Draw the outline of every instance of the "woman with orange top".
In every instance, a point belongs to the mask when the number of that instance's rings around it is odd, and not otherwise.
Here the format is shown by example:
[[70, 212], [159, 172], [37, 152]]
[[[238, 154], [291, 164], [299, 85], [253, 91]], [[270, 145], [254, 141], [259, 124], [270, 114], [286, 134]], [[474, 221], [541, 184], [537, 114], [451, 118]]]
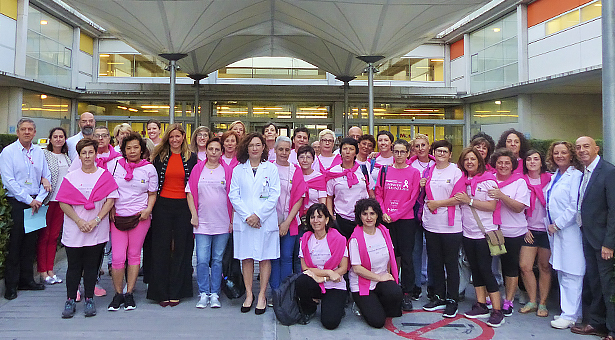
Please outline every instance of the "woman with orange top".
[[181, 298], [192, 297], [193, 293], [192, 282], [192, 267], [191, 263], [194, 244], [193, 239], [193, 231], [190, 221], [191, 216], [185, 191], [186, 184], [192, 169], [197, 164], [197, 156], [189, 151], [186, 137], [186, 133], [181, 124], [171, 124], [165, 133], [160, 144], [156, 148], [152, 156], [153, 164], [157, 171], [159, 180], [158, 196], [152, 212], [151, 235], [151, 248], [147, 298], [156, 301], [163, 307], [178, 305]]

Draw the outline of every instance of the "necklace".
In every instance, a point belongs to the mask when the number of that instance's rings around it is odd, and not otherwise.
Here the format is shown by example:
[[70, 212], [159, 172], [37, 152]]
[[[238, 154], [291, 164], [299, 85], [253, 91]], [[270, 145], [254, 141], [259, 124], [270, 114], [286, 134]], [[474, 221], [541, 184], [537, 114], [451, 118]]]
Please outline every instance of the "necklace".
[[429, 161], [423, 165], [424, 163], [421, 161], [417, 159], [419, 165], [424, 169], [426, 169], [429, 165]]

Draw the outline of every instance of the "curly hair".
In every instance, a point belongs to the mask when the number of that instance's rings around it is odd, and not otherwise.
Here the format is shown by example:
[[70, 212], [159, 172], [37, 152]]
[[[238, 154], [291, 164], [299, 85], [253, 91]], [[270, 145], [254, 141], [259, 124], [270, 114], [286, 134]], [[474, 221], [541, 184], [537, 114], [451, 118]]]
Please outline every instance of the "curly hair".
[[498, 148], [491, 156], [490, 160], [490, 164], [494, 169], [496, 168], [496, 164], [499, 157], [509, 157], [512, 163], [513, 169], [513, 171], [517, 169], [519, 163], [512, 151], [506, 148]]
[[485, 159], [485, 160], [489, 160], [494, 150], [494, 144], [492, 139], [491, 142], [487, 139], [483, 137], [477, 137], [471, 140], [470, 147], [475, 147], [480, 145], [484, 145], [487, 149], [487, 153]]
[[252, 139], [259, 138], [263, 145], [263, 151], [260, 158], [260, 162], [266, 162], [268, 159], [268, 154], [269, 150], [266, 144], [264, 136], [258, 132], [252, 132], [243, 139], [238, 146], [237, 151], [237, 160], [242, 164], [248, 161], [249, 157], [248, 146]]
[[363, 223], [361, 218], [361, 214], [366, 211], [371, 207], [377, 215], [376, 226], [382, 224], [383, 220], [383, 212], [381, 207], [377, 200], [373, 198], [365, 198], [357, 201], [354, 211], [355, 213], [355, 223], [362, 227]]
[[546, 161], [548, 168], [552, 171], [556, 171], [559, 167], [555, 164], [553, 153], [555, 146], [560, 145], [564, 145], [568, 150], [571, 156], [571, 160], [570, 164], [580, 171], [584, 169], [578, 158], [576, 154], [576, 150], [575, 146], [571, 143], [567, 141], [556, 141], [549, 146], [547, 154]]
[[510, 134], [514, 134], [518, 137], [520, 141], [519, 158], [525, 158], [525, 155], [529, 148], [529, 143], [525, 137], [524, 134], [512, 128], [503, 132], [496, 146], [496, 149], [502, 148], [506, 148], [506, 142], [507, 138]]
[[329, 231], [330, 228], [334, 227], [335, 222], [329, 211], [324, 203], [315, 203], [309, 207], [305, 215], [305, 227], [307, 231], [315, 232], [310, 222], [310, 218], [318, 213], [329, 219], [325, 227], [325, 231]]
[[136, 140], [138, 141], [141, 149], [141, 153], [140, 158], [143, 159], [147, 158], [147, 154], [149, 153], [147, 146], [146, 140], [137, 132], [132, 131], [128, 136], [124, 138], [120, 148], [122, 155], [125, 159], [127, 157], [126, 152], [126, 147], [127, 143], [131, 141]]

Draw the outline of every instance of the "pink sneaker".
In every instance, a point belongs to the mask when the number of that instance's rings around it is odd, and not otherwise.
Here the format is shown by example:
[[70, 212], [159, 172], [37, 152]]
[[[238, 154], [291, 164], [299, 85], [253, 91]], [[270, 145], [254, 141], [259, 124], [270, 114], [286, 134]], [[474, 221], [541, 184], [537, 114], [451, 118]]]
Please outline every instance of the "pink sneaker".
[[82, 301], [81, 300], [81, 294], [78, 288], [76, 297], [75, 301], [78, 302]]
[[94, 289], [94, 295], [98, 297], [106, 296], [107, 293], [105, 289], [104, 289], [98, 285], [96, 285]]

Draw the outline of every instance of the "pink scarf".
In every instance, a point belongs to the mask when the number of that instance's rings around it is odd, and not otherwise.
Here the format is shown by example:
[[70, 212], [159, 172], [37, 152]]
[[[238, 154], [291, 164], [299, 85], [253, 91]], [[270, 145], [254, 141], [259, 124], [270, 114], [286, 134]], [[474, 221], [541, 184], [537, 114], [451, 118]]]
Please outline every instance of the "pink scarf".
[[[408, 159], [406, 163], [409, 165], [413, 165], [411, 164], [416, 160], [418, 160], [418, 156], [414, 155]], [[435, 157], [431, 155], [428, 155], [429, 159], [434, 161], [435, 163]]]
[[316, 159], [318, 162], [320, 170], [321, 173], [325, 174], [327, 170], [328, 170], [337, 165], [342, 164], [342, 160], [340, 155], [338, 153], [334, 158], [331, 164], [328, 168], [325, 168], [321, 161], [320, 160], [320, 156], [316, 157]]
[[355, 173], [359, 167], [359, 164], [355, 161], [354, 165], [352, 168], [348, 169], [343, 169], [342, 167], [343, 172], [332, 172], [328, 170], [325, 170], [326, 181], [329, 181], [330, 179], [334, 179], [339, 177], [346, 176], [348, 185], [348, 188], [350, 188], [354, 185], [359, 183], [359, 180]]
[[124, 178], [127, 182], [128, 181], [132, 180], [134, 176], [133, 175], [134, 169], [150, 164], [147, 160], [143, 159], [136, 163], [128, 162], [127, 162], [125, 158], [121, 158], [118, 162], [125, 170], [126, 174]]
[[[303, 196], [307, 193], [308, 187], [304, 179], [303, 174], [300, 167], [290, 164], [290, 166], [294, 166], [295, 168], [291, 183], [290, 195], [289, 212], [291, 211], [293, 207], [299, 200], [303, 200]], [[289, 232], [290, 236], [294, 236], [298, 235], [298, 225], [297, 218], [293, 218], [289, 228]]]
[[530, 182], [530, 179], [528, 175], [523, 175], [523, 179], [525, 180], [527, 184], [531, 194], [530, 203], [530, 207], [526, 211], [527, 216], [531, 217], [535, 208], [536, 199], [538, 199], [544, 208], [546, 205], [546, 201], [544, 195], [543, 189], [547, 186], [551, 179], [551, 174], [545, 172], [540, 175], [540, 183], [536, 185], [532, 185]]
[[[371, 263], [367, 249], [363, 229], [362, 227], [356, 226], [350, 238], [351, 239], [355, 238], [357, 241], [361, 264], [364, 268], [371, 271]], [[394, 278], [396, 283], [399, 283], [397, 265], [396, 263], [394, 250], [388, 229], [382, 225], [378, 225], [377, 228], [381, 231], [386, 243], [388, 250], [391, 273]], [[364, 296], [369, 295], [370, 280], [358, 275], [359, 295]]]
[[[325, 181], [326, 176], [324, 174], [320, 174], [320, 175], [310, 179], [310, 180], [305, 181], [306, 183], [307, 187], [306, 194], [305, 202], [303, 206], [301, 207], [300, 212], [300, 216], [301, 216], [305, 215], [306, 211], [305, 206], [309, 200], [309, 189], [313, 189], [319, 191], [326, 191], [326, 179]], [[304, 181], [305, 177], [304, 175]]]
[[[194, 201], [195, 207], [198, 212], [198, 186], [199, 178], [207, 163], [207, 159], [202, 161], [198, 161], [196, 165], [192, 169], [190, 176], [188, 180], [188, 184]], [[220, 157], [219, 161], [225, 172], [225, 184], [227, 193], [230, 191], [230, 185], [232, 173], [232, 168], [228, 165]], [[232, 212], [233, 208], [227, 194], [227, 206], [229, 216], [232, 221]]]
[[109, 194], [118, 188], [118, 186], [113, 177], [109, 172], [105, 170], [98, 179], [88, 199], [67, 179], [63, 180], [56, 197], [57, 201], [71, 205], [84, 205], [85, 210], [91, 210], [95, 208], [94, 203], [106, 198]]
[[[236, 157], [233, 157], [230, 162], [230, 164], [227, 164], [230, 167], [231, 171], [236, 167], [239, 163]], [[221, 159], [221, 163], [225, 163], [226, 164], [226, 162], [222, 156]]]
[[[502, 205], [501, 200], [497, 200], [496, 208], [493, 214], [493, 218], [494, 224], [498, 225], [502, 225], [501, 216], [501, 207]], [[510, 177], [506, 180], [501, 182], [498, 182], [498, 188], [502, 188], [516, 181], [517, 180], [522, 178], [522, 176], [516, 173], [512, 173]]]
[[[340, 266], [346, 247], [346, 240], [335, 228], [330, 228], [326, 237], [331, 256], [324, 264], [324, 269], [334, 270]], [[316, 268], [312, 261], [308, 246], [308, 241], [313, 234], [311, 231], [307, 231], [301, 238], [301, 247], [304, 261], [308, 268]], [[323, 294], [326, 292], [323, 281], [319, 285]]]
[[[451, 198], [457, 193], [466, 191], [466, 182], [462, 176], [454, 185], [452, 192], [449, 198]], [[427, 181], [425, 187], [426, 192], [426, 196], [428, 200], [435, 200], [430, 186], [430, 183], [435, 167], [434, 165], [430, 170], [427, 177]], [[455, 216], [455, 210], [456, 206], [448, 206], [448, 225], [453, 227]], [[434, 210], [432, 214], [436, 214], [438, 210]]]
[[95, 161], [97, 166], [107, 170], [107, 164], [109, 161], [118, 157], [122, 157], [122, 155], [116, 151], [113, 147], [109, 146], [109, 156], [103, 157], [99, 157], [98, 155]]

